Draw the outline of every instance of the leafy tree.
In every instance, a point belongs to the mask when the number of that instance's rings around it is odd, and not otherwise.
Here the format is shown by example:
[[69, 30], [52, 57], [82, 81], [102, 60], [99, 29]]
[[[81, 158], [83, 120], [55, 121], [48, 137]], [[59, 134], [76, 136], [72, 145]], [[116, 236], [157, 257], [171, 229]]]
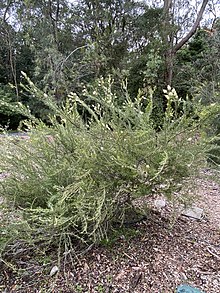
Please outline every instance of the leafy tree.
[[83, 41], [83, 44], [91, 44], [93, 49], [90, 52], [93, 62], [92, 64], [95, 77], [106, 76], [110, 73], [113, 73], [113, 70], [122, 69], [124, 65], [123, 62], [128, 56], [128, 49], [133, 46], [133, 40], [132, 42], [133, 35], [132, 31], [134, 18], [139, 14], [140, 5], [131, 0], [123, 0], [117, 1], [113, 0], [109, 1], [90, 1], [82, 0], [76, 5], [73, 10], [75, 21], [73, 25], [76, 31], [76, 35], [79, 35]]
[[[220, 100], [220, 66], [219, 68], [220, 60], [220, 55], [219, 51], [220, 41], [219, 21], [217, 19], [212, 29], [203, 28], [196, 34], [194, 38], [184, 50], [180, 51], [178, 55], [176, 70], [176, 75], [174, 79], [174, 83], [179, 92], [188, 93], [192, 96], [196, 96], [197, 100], [206, 105], [214, 104], [218, 104]], [[220, 113], [212, 120], [211, 127], [206, 130], [209, 135], [220, 135]], [[220, 152], [218, 146], [215, 150], [211, 152], [211, 156], [214, 161], [219, 163]], [[220, 140], [218, 136], [215, 139], [217, 145], [220, 145]]]
[[[165, 50], [165, 81], [167, 85], [171, 85], [173, 76], [173, 64], [176, 54], [190, 39], [196, 32], [198, 28], [206, 7], [208, 3], [208, 0], [203, 0], [199, 11], [192, 24], [184, 33], [184, 35], [181, 33], [187, 28], [183, 25], [187, 18], [187, 14], [186, 10], [187, 8], [183, 6], [185, 16], [182, 21], [182, 23], [178, 22], [181, 17], [178, 18], [177, 12], [181, 10], [181, 2], [177, 1], [168, 0], [164, 0], [162, 21], [163, 27], [163, 43]], [[183, 3], [186, 4], [186, 2]]]
[[188, 46], [184, 48], [178, 52], [175, 67], [175, 71], [173, 82], [176, 89], [184, 94], [188, 93], [193, 95], [195, 88], [204, 83], [207, 87], [207, 92], [206, 96], [203, 96], [203, 101], [207, 104], [215, 101], [212, 100], [212, 95], [210, 95], [210, 90], [212, 92], [219, 91], [219, 78], [220, 70], [219, 65], [220, 57], [218, 47], [219, 49], [219, 29], [216, 28], [214, 31], [211, 31], [206, 28], [201, 28], [197, 33], [193, 39], [189, 42]]

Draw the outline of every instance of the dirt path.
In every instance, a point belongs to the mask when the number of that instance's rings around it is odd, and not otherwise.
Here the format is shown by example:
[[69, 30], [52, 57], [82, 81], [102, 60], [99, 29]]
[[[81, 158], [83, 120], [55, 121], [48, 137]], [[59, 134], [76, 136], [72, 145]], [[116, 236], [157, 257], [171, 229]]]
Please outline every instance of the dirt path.
[[[202, 176], [201, 178], [197, 180], [196, 184], [197, 188], [197, 194], [199, 198], [198, 202], [198, 206], [204, 209], [204, 211], [208, 221], [220, 229], [220, 185], [214, 181], [212, 179], [213, 174], [208, 170], [202, 172]], [[218, 175], [220, 180], [220, 172], [219, 172], [215, 174], [216, 178]]]

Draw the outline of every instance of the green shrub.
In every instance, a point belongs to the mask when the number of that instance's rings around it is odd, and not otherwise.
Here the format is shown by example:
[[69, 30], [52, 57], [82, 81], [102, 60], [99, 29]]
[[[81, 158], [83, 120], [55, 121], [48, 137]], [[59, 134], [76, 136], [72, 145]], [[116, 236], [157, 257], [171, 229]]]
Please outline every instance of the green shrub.
[[[94, 243], [106, 238], [111, 227], [115, 224], [122, 225], [128, 211], [135, 209], [134, 200], [143, 196], [150, 199], [155, 195], [163, 194], [168, 200], [184, 203], [188, 199], [187, 194], [178, 193], [188, 181], [188, 185], [195, 172], [205, 165], [205, 155], [208, 147], [200, 135], [201, 127], [200, 120], [189, 116], [187, 103], [178, 98], [175, 91], [170, 89], [165, 92], [167, 99], [167, 108], [161, 130], [156, 132], [151, 120], [151, 114], [153, 106], [153, 91], [147, 98], [148, 102], [146, 106], [145, 97], [139, 96], [132, 102], [126, 90], [123, 105], [118, 107], [118, 97], [111, 92], [111, 83], [100, 80], [98, 87], [92, 91], [84, 90], [84, 95], [94, 102], [94, 106], [90, 107], [75, 94], [70, 94], [65, 106], [59, 108], [53, 103], [51, 98], [40, 91], [30, 82], [29, 90], [34, 91], [37, 96], [42, 98], [46, 105], [51, 107], [54, 113], [50, 118], [50, 127], [42, 122], [33, 118], [27, 124], [30, 130], [29, 139], [16, 141], [10, 137], [2, 141], [0, 156], [0, 169], [8, 174], [7, 178], [1, 181], [1, 193], [5, 200], [4, 204], [9, 211], [15, 211], [19, 216], [5, 219], [7, 214], [5, 211], [3, 232], [9, 242], [11, 234], [12, 239], [22, 237], [27, 239], [27, 233], [32, 241], [52, 241], [68, 242], [70, 246], [79, 242]], [[85, 108], [91, 117], [86, 122], [82, 119], [77, 110], [79, 105]], [[18, 232], [9, 234], [10, 229], [6, 232], [6, 226], [15, 225], [15, 221], [19, 222]], [[183, 112], [182, 117], [174, 111], [181, 105]], [[205, 119], [207, 112], [200, 118]]]
[[12, 88], [11, 89], [8, 85], [4, 85], [0, 84], [0, 126], [3, 127], [10, 127], [10, 129], [15, 129], [18, 127], [19, 123], [24, 117], [17, 111], [18, 105], [17, 98]]
[[[208, 120], [206, 123], [207, 126], [204, 129], [206, 133], [209, 137], [213, 137], [212, 142], [212, 146], [208, 153], [208, 161], [212, 163], [212, 165], [219, 166], [220, 162], [220, 107], [219, 109], [220, 101], [220, 83], [215, 84], [211, 82], [205, 82], [200, 84], [194, 89], [195, 93], [194, 92], [196, 101], [206, 106], [205, 109], [209, 109], [212, 108], [212, 112], [208, 111], [208, 115], [207, 116]], [[209, 114], [212, 113], [211, 115]]]

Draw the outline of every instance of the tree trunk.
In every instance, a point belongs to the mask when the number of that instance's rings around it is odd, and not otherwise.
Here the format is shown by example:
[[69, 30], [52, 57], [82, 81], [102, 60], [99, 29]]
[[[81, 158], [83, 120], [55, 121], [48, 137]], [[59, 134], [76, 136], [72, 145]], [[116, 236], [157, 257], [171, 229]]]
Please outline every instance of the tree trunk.
[[166, 85], [170, 85], [172, 80], [173, 66], [173, 56], [172, 52], [173, 48], [173, 41], [171, 37], [171, 31], [172, 29], [171, 24], [172, 18], [171, 20], [171, 15], [170, 11], [172, 6], [172, 0], [164, 0], [163, 15], [163, 20], [162, 24], [163, 28], [163, 41], [165, 49], [165, 55], [164, 53], [165, 63], [165, 67], [164, 78]]
[[174, 57], [172, 49], [170, 49], [165, 52], [165, 82], [167, 86], [169, 85], [171, 86], [173, 74], [173, 61]]
[[9, 55], [9, 60], [11, 72], [12, 80], [13, 80], [16, 93], [16, 97], [18, 101], [19, 98], [19, 94], [17, 78], [16, 66], [16, 62], [15, 57], [14, 50], [12, 42], [11, 31], [10, 26], [7, 22], [7, 15], [9, 11], [11, 4], [13, 3], [12, 0], [9, 0], [7, 3], [4, 13], [3, 17], [4, 29], [6, 35], [6, 39], [8, 47]]

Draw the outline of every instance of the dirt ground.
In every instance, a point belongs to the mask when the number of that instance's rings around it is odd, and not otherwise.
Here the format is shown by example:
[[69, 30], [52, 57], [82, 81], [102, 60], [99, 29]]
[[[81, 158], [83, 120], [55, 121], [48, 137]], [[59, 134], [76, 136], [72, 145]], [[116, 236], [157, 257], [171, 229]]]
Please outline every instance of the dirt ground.
[[206, 169], [200, 178], [195, 179], [197, 200], [196, 205], [204, 210], [203, 218], [198, 220], [179, 215], [175, 223], [171, 219], [169, 215], [169, 207], [165, 207], [158, 211], [152, 211], [148, 218], [123, 229], [123, 236], [117, 236], [111, 244], [96, 246], [74, 260], [74, 264], [67, 259], [63, 268], [59, 267], [59, 273], [50, 276], [51, 269], [58, 263], [40, 264], [32, 261], [28, 256], [16, 254], [16, 267], [11, 267], [9, 263], [2, 263], [2, 269], [0, 269], [0, 292], [62, 292], [69, 293], [86, 292], [127, 293], [131, 292], [138, 293], [163, 293], [176, 292], [177, 285], [188, 284], [197, 288], [206, 293], [220, 293], [220, 187], [212, 178], [210, 171]]

